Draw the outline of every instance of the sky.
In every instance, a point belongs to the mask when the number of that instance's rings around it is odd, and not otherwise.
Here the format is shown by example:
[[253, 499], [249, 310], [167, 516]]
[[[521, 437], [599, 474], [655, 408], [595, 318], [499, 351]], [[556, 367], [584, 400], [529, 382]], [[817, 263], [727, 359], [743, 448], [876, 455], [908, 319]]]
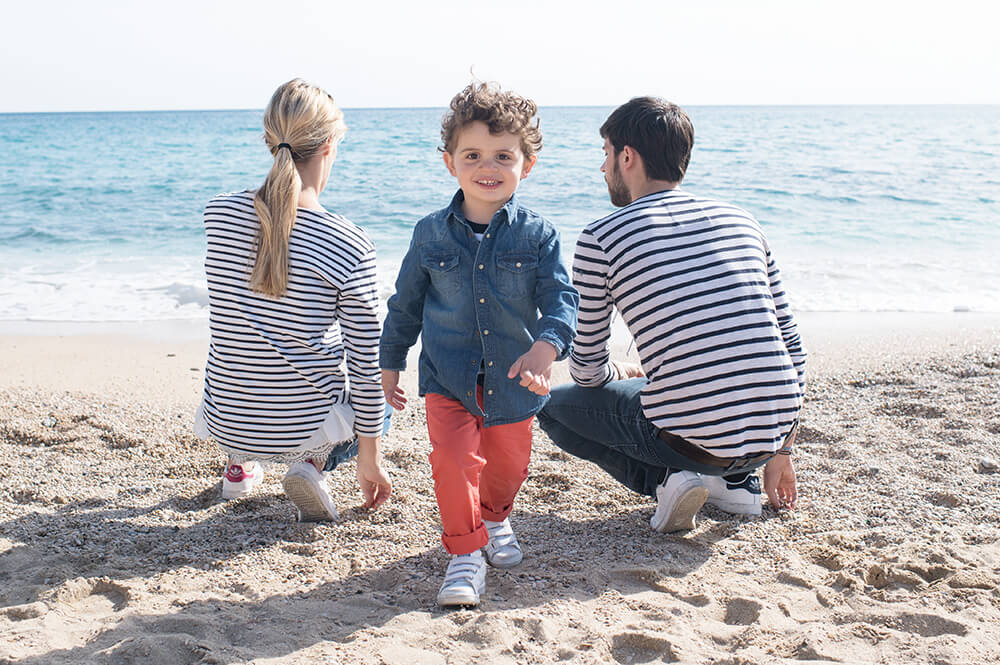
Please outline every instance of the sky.
[[277, 85], [298, 75], [330, 91], [342, 107], [441, 107], [474, 76], [530, 96], [541, 105], [616, 105], [638, 94], [655, 94], [683, 105], [802, 104], [1000, 104], [1000, 41], [994, 34], [1000, 18], [1000, 3], [960, 0], [941, 2], [878, 0], [637, 1], [571, 2], [500, 0], [486, 3], [274, 0], [66, 1], [0, 0], [5, 30], [0, 45], [0, 112], [262, 108]]

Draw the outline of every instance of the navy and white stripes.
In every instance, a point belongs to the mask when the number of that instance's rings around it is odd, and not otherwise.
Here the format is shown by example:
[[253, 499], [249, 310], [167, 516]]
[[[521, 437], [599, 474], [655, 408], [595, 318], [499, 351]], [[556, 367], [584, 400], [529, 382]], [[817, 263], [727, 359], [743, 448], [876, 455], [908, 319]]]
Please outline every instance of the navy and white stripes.
[[209, 203], [203, 216], [208, 244], [205, 265], [209, 294], [211, 339], [205, 379], [204, 412], [208, 431], [222, 445], [248, 455], [265, 457], [290, 452], [310, 439], [325, 420], [332, 405], [347, 400], [348, 384], [342, 365], [346, 362], [356, 433], [376, 437], [382, 430], [384, 402], [377, 359], [380, 328], [377, 318], [375, 248], [363, 230], [338, 215], [299, 208], [289, 243], [289, 271], [287, 295], [277, 300], [250, 291], [248, 281], [255, 255], [255, 239], [259, 223], [254, 209], [252, 191], [218, 196]]
[[597, 386], [618, 378], [608, 348], [613, 310], [617, 308], [632, 334], [648, 381], [641, 394], [644, 413], [657, 427], [684, 438], [718, 456], [731, 457], [779, 448], [798, 414], [804, 390], [805, 353], [781, 283], [780, 276], [757, 220], [741, 209], [674, 189], [640, 198], [628, 206], [587, 226], [579, 238], [574, 263], [574, 283], [581, 295], [578, 329], [569, 365], [574, 380], [582, 386]]

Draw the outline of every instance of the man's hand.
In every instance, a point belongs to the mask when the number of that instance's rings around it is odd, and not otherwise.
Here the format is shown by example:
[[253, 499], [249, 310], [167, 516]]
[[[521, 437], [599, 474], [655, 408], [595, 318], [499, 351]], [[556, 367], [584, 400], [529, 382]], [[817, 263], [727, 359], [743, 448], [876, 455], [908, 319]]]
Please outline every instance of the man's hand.
[[508, 372], [508, 378], [513, 379], [520, 376], [520, 385], [527, 388], [532, 392], [539, 395], [547, 395], [550, 389], [551, 366], [558, 354], [554, 346], [547, 342], [538, 339], [527, 352], [514, 361]]
[[636, 378], [641, 378], [645, 376], [644, 372], [640, 364], [622, 361], [612, 361], [612, 363], [619, 375], [619, 380], [622, 380]]
[[381, 465], [381, 458], [378, 451], [379, 443], [379, 437], [359, 437], [359, 453], [356, 474], [360, 489], [365, 499], [364, 508], [369, 509], [377, 508], [387, 500], [391, 494], [392, 489], [391, 482]]
[[381, 381], [384, 395], [387, 403], [397, 410], [403, 410], [407, 401], [403, 390], [399, 385], [400, 372], [396, 370], [381, 370]]
[[790, 455], [777, 454], [764, 467], [763, 477], [765, 490], [771, 505], [775, 510], [796, 508], [797, 493], [796, 484], [796, 478]]

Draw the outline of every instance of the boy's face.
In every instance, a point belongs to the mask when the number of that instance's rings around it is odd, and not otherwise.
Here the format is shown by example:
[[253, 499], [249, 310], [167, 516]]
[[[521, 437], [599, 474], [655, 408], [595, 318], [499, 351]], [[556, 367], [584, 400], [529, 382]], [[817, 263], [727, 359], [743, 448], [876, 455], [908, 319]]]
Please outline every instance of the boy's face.
[[517, 135], [506, 132], [496, 135], [490, 133], [487, 125], [480, 121], [475, 121], [458, 130], [454, 153], [445, 152], [443, 158], [451, 174], [457, 178], [467, 204], [479, 208], [493, 208], [498, 211], [515, 192], [521, 179], [527, 176], [536, 160], [536, 156], [525, 158], [521, 148], [521, 141]]

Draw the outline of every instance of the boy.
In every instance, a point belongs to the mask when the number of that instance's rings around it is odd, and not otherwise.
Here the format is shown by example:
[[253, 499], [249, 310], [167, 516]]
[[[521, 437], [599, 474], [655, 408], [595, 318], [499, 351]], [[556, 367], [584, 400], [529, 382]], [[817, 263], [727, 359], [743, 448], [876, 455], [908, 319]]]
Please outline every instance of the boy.
[[454, 97], [442, 124], [443, 160], [460, 187], [449, 206], [418, 221], [397, 279], [395, 295], [389, 300], [380, 345], [383, 390], [389, 405], [402, 410], [407, 400], [398, 383], [409, 349], [423, 332], [419, 366], [419, 394], [425, 396], [433, 478], [443, 530], [442, 543], [452, 557], [437, 599], [440, 605], [477, 605], [485, 587], [485, 563], [505, 569], [519, 564], [523, 555], [508, 518], [516, 494], [528, 473], [532, 419], [547, 401], [552, 361], [566, 357], [575, 330], [578, 296], [561, 261], [559, 235], [551, 223], [518, 203], [514, 193], [535, 163], [542, 143], [534, 102], [484, 83], [471, 84]]

